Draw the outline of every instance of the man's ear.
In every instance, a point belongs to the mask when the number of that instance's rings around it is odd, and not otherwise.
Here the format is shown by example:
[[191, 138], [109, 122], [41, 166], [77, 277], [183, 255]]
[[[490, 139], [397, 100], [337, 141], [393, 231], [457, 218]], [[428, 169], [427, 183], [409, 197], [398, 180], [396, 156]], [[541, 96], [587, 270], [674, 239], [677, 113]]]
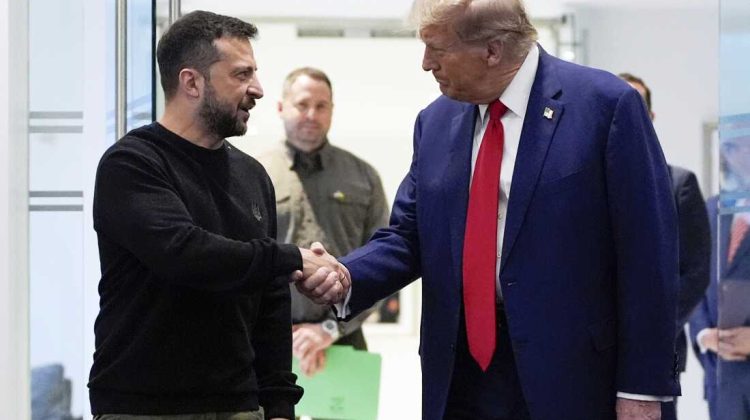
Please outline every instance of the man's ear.
[[179, 89], [183, 91], [189, 98], [198, 99], [202, 96], [205, 83], [205, 78], [201, 73], [194, 69], [187, 68], [181, 70], [179, 76]]
[[497, 40], [488, 41], [485, 53], [488, 66], [491, 67], [498, 66], [502, 61], [503, 50], [503, 46], [501, 42]]
[[277, 112], [280, 116], [283, 111], [283, 100], [279, 100], [277, 103]]

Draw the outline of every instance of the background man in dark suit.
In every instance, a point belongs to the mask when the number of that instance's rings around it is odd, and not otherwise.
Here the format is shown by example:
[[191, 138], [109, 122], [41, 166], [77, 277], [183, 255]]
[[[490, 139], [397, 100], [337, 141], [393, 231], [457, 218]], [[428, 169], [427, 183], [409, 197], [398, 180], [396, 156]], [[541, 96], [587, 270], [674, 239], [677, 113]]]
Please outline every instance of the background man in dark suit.
[[417, 2], [414, 15], [425, 47], [422, 67], [432, 73], [444, 94], [420, 113], [415, 124], [413, 161], [395, 200], [389, 227], [378, 231], [369, 243], [341, 260], [354, 281], [344, 313], [355, 314], [422, 276], [421, 354], [423, 378], [423, 415], [424, 419], [482, 419], [589, 420], [674, 418], [672, 396], [678, 395], [675, 342], [678, 253], [677, 220], [668, 170], [646, 109], [638, 93], [614, 75], [561, 61], [548, 55], [535, 43], [536, 33], [519, 0], [485, 0], [449, 2], [428, 0]]
[[[750, 239], [747, 234], [750, 224], [750, 212], [732, 212], [733, 208], [748, 206], [747, 200], [733, 198], [729, 193], [724, 201], [715, 196], [707, 200], [712, 242], [710, 282], [704, 298], [690, 319], [690, 330], [697, 354], [704, 368], [704, 389], [712, 420], [739, 420], [750, 419], [750, 322], [745, 321], [741, 326], [719, 329], [719, 290], [729, 286], [732, 282], [750, 280]], [[721, 140], [721, 155], [727, 171], [725, 175], [725, 190], [747, 191], [750, 187], [750, 136]], [[727, 302], [722, 302], [722, 310], [729, 310]], [[729, 210], [726, 214], [719, 214], [719, 208]]]
[[[679, 371], [684, 372], [686, 367], [687, 353], [687, 339], [684, 328], [691, 314], [703, 297], [709, 282], [709, 264], [711, 249], [711, 242], [708, 217], [703, 196], [694, 173], [684, 168], [672, 165], [668, 165], [672, 181], [672, 188], [677, 209], [679, 225], [679, 262], [680, 286], [678, 298], [678, 320], [677, 353], [679, 357]], [[629, 73], [622, 73], [618, 76], [626, 81], [639, 92], [644, 100], [653, 122], [655, 116], [652, 106], [651, 91], [642, 79]]]

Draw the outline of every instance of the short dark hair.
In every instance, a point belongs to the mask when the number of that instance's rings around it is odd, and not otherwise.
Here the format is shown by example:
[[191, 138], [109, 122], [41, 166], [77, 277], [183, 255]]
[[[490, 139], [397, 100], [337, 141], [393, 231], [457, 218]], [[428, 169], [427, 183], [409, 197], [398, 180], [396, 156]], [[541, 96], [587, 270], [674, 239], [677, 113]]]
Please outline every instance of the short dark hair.
[[326, 74], [322, 70], [311, 67], [302, 67], [294, 70], [287, 75], [284, 82], [282, 92], [282, 98], [286, 98], [292, 85], [300, 76], [304, 75], [314, 80], [325, 83], [329, 88], [332, 98], [332, 85], [330, 80]]
[[625, 72], [626, 73], [621, 73], [617, 76], [619, 77], [627, 82], [643, 86], [645, 92], [644, 99], [647, 106], [648, 111], [651, 112], [652, 110], [651, 96], [651, 92], [649, 88], [642, 79], [632, 74]]
[[161, 79], [161, 83], [167, 101], [173, 96], [179, 84], [179, 74], [182, 69], [189, 68], [194, 68], [207, 78], [210, 66], [221, 59], [220, 54], [214, 44], [215, 40], [223, 37], [246, 38], [254, 38], [257, 34], [257, 28], [252, 24], [233, 17], [225, 16], [205, 11], [195, 11], [185, 15], [173, 23], [159, 40], [156, 53]]

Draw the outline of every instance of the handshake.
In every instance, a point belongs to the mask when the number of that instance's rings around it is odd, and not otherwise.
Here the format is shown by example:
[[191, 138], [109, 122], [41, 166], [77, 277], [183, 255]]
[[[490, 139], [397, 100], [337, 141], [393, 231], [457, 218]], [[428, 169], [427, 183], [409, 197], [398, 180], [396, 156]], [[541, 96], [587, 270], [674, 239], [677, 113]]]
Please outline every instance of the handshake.
[[311, 299], [314, 303], [329, 305], [343, 302], [348, 294], [351, 284], [351, 276], [347, 269], [325, 250], [322, 244], [314, 242], [309, 249], [300, 248], [303, 262], [303, 269], [293, 272], [290, 276], [290, 282], [294, 282], [299, 292]]

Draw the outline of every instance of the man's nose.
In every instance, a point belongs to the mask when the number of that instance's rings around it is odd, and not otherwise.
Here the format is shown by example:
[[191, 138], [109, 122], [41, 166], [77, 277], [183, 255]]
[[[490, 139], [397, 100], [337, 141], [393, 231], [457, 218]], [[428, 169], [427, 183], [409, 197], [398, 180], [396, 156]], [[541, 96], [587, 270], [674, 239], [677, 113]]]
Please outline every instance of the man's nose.
[[434, 69], [434, 62], [432, 58], [426, 48], [425, 49], [423, 55], [422, 65], [422, 69], [425, 71], [430, 71]]
[[254, 77], [252, 81], [248, 87], [248, 94], [255, 99], [259, 99], [263, 97], [264, 96], [264, 92], [259, 80], [256, 75], [256, 77]]

